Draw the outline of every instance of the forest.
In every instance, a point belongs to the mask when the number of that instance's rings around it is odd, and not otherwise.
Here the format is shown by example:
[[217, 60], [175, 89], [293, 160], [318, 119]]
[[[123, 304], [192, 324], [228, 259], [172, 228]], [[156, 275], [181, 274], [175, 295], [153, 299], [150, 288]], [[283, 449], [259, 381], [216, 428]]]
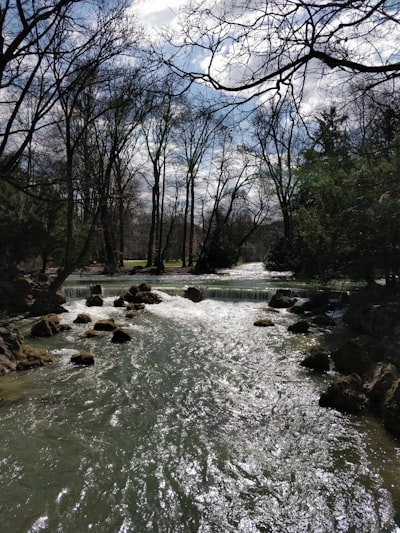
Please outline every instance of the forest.
[[204, 2], [181, 7], [173, 28], [165, 26], [156, 37], [148, 32], [131, 2], [70, 0], [32, 2], [8, 0], [0, 8], [0, 196], [0, 269], [3, 276], [11, 276], [20, 268], [46, 270], [50, 265], [58, 268], [51, 290], [56, 291], [73, 271], [94, 261], [104, 263], [108, 273], [117, 272], [126, 259], [141, 259], [161, 273], [167, 260], [173, 260], [198, 272], [209, 272], [244, 261], [263, 261], [268, 270], [288, 270], [299, 276], [324, 280], [343, 277], [370, 281], [382, 277], [390, 287], [398, 286], [400, 271], [400, 178], [399, 15], [395, 2], [370, 1], [358, 2], [217, 2], [212, 9]]

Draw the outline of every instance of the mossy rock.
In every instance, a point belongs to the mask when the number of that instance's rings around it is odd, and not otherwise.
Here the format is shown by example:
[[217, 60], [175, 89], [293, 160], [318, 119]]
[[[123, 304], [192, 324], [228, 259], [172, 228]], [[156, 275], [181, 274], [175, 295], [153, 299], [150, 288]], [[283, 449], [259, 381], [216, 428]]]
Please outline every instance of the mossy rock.
[[95, 323], [93, 329], [96, 331], [114, 331], [117, 327], [117, 326], [114, 321], [114, 319], [107, 319], [103, 320], [100, 320]]
[[329, 371], [330, 367], [329, 353], [325, 350], [321, 348], [317, 347], [311, 347], [308, 354], [302, 362], [300, 363], [302, 367], [308, 368], [317, 372], [325, 372]]
[[21, 352], [18, 356], [16, 370], [28, 370], [32, 368], [39, 367], [54, 362], [54, 356], [47, 351], [43, 349], [38, 348], [27, 345], [22, 345]]
[[259, 327], [271, 327], [275, 325], [273, 321], [267, 318], [265, 319], [259, 319], [255, 321], [253, 325]]
[[48, 337], [52, 336], [60, 331], [61, 329], [58, 315], [53, 313], [41, 317], [39, 321], [32, 326], [31, 331], [31, 336], [36, 337]]
[[132, 311], [142, 311], [146, 308], [144, 303], [133, 303], [127, 306], [127, 310]]
[[125, 307], [125, 301], [123, 296], [121, 296], [114, 300], [113, 305], [115, 307]]
[[132, 340], [132, 336], [127, 332], [122, 329], [119, 328], [114, 331], [113, 336], [111, 340], [111, 342], [116, 343], [123, 343], [128, 342]]
[[162, 301], [158, 294], [155, 293], [150, 291], [139, 291], [134, 297], [133, 301], [134, 303], [143, 304], [158, 304]]
[[91, 316], [85, 313], [81, 313], [77, 315], [77, 316], [73, 322], [73, 323], [78, 324], [86, 324], [92, 322], [92, 320]]
[[103, 306], [104, 302], [103, 298], [101, 294], [93, 294], [87, 299], [86, 304], [86, 306], [91, 307], [99, 307]]
[[350, 374], [352, 375], [338, 377], [333, 381], [331, 383], [326, 391], [321, 394], [319, 404], [322, 407], [329, 407], [344, 413], [358, 413], [367, 410], [369, 406], [368, 398], [364, 392], [362, 379], [356, 374]]
[[89, 338], [99, 338], [104, 336], [104, 333], [101, 331], [96, 331], [93, 329], [89, 329], [84, 333], [84, 337]]
[[84, 351], [80, 351], [79, 353], [72, 356], [71, 357], [71, 363], [78, 366], [89, 366], [94, 365], [94, 356], [89, 352]]
[[385, 428], [394, 434], [400, 437], [400, 379], [397, 379], [393, 384], [386, 396], [386, 398], [383, 407], [383, 416], [384, 424]]
[[306, 321], [300, 321], [293, 324], [288, 327], [288, 331], [295, 334], [307, 334], [310, 327], [310, 324]]
[[143, 314], [139, 311], [130, 310], [125, 314], [126, 318], [130, 318], [131, 319], [136, 318], [142, 315]]

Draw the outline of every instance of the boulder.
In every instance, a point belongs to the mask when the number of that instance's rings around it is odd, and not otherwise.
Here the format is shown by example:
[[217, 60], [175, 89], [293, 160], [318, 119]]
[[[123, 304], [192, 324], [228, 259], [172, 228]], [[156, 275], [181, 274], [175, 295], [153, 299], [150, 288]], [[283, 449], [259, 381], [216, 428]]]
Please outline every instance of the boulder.
[[357, 413], [364, 411], [368, 408], [368, 399], [363, 390], [363, 380], [356, 374], [350, 374], [352, 375], [338, 377], [331, 383], [326, 391], [321, 394], [319, 404], [322, 407], [329, 407], [345, 413]]
[[100, 331], [97, 331], [93, 329], [90, 329], [86, 331], [85, 330], [84, 337], [89, 338], [96, 338], [103, 337], [104, 335], [104, 333]]
[[137, 293], [138, 292], [150, 292], [152, 289], [150, 284], [146, 283], [143, 283], [139, 285]]
[[61, 331], [61, 326], [59, 320], [59, 318], [57, 314], [52, 313], [42, 317], [39, 321], [34, 324], [31, 329], [31, 336], [36, 337], [49, 337]]
[[130, 318], [131, 319], [139, 317], [141, 314], [141, 312], [140, 311], [128, 310], [125, 316], [126, 318]]
[[133, 299], [133, 303], [146, 304], [158, 304], [162, 301], [158, 294], [155, 293], [150, 291], [140, 291], [135, 294], [135, 295]]
[[17, 363], [16, 370], [28, 370], [32, 368], [39, 367], [54, 361], [54, 356], [47, 351], [43, 349], [38, 348], [27, 345], [23, 345], [21, 352], [17, 359]]
[[53, 356], [47, 351], [24, 344], [23, 338], [15, 328], [5, 322], [0, 322], [0, 375], [8, 373], [12, 371], [29, 369], [35, 367], [44, 365], [53, 361]]
[[325, 314], [318, 314], [311, 319], [312, 323], [318, 326], [323, 327], [331, 327], [335, 325], [335, 320], [329, 316]]
[[117, 326], [114, 321], [114, 319], [110, 318], [111, 319], [106, 319], [97, 321], [94, 325], [94, 330], [97, 331], [114, 331], [117, 327]]
[[400, 435], [400, 379], [397, 379], [392, 386], [387, 394], [384, 404], [383, 409], [383, 419], [385, 428], [391, 432], [398, 436]]
[[100, 294], [93, 294], [87, 298], [86, 302], [86, 306], [91, 307], [99, 307], [103, 306], [104, 301], [102, 295]]
[[184, 292], [184, 297], [190, 300], [195, 303], [197, 303], [203, 300], [203, 294], [202, 290], [196, 287], [188, 287]]
[[119, 328], [115, 330], [112, 337], [111, 342], [116, 343], [123, 343], [131, 341], [132, 339], [131, 335], [122, 329]]
[[388, 362], [379, 362], [374, 366], [364, 382], [364, 390], [366, 393], [372, 404], [379, 406], [383, 404], [388, 393], [396, 380], [400, 378], [400, 374], [396, 366]]
[[281, 295], [275, 294], [271, 299], [269, 303], [269, 306], [273, 308], [289, 308], [293, 306], [296, 303], [297, 299], [285, 295]]
[[368, 351], [361, 342], [357, 342], [357, 340], [350, 340], [343, 344], [332, 353], [332, 358], [336, 368], [340, 372], [344, 374], [350, 374], [355, 373], [362, 375], [370, 369], [373, 363]]
[[53, 313], [58, 314], [68, 312], [63, 306], [66, 301], [65, 294], [63, 290], [59, 290], [56, 294], [50, 294], [46, 288], [35, 288], [32, 290], [33, 302], [30, 307], [29, 314], [33, 317], [47, 315]]
[[329, 353], [325, 350], [321, 348], [317, 347], [312, 347], [309, 351], [308, 355], [305, 358], [300, 364], [304, 367], [309, 368], [317, 372], [325, 372], [329, 371], [330, 367]]
[[121, 296], [114, 300], [113, 305], [115, 307], [124, 307], [125, 305], [125, 301], [123, 296]]
[[143, 303], [133, 303], [129, 305], [128, 304], [127, 309], [130, 311], [141, 311], [145, 310], [145, 304]]
[[292, 333], [299, 334], [307, 334], [310, 327], [310, 324], [306, 321], [300, 321], [293, 324], [288, 327], [288, 331]]
[[259, 327], [271, 327], [275, 325], [273, 321], [267, 318], [265, 319], [259, 319], [255, 321], [253, 325]]
[[102, 288], [100, 284], [97, 284], [90, 286], [90, 291], [91, 295], [101, 295], [102, 293]]
[[84, 351], [80, 351], [79, 353], [72, 356], [71, 355], [71, 360], [70, 360], [72, 364], [80, 366], [89, 366], [94, 365], [94, 356], [89, 352]]
[[17, 370], [17, 360], [22, 352], [23, 342], [23, 338], [16, 329], [6, 322], [0, 322], [0, 375], [8, 373]]
[[81, 313], [77, 315], [77, 316], [73, 322], [73, 323], [78, 324], [86, 324], [92, 322], [92, 320], [91, 316], [85, 313]]

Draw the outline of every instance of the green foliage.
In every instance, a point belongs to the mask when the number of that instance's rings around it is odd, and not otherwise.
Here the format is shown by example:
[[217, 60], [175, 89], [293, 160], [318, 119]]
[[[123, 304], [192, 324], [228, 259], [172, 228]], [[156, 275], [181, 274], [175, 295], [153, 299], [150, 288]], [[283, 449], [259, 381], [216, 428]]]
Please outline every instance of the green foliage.
[[[332, 108], [319, 117], [312, 145], [303, 152], [303, 160], [298, 170], [301, 184], [297, 198], [295, 225], [297, 237], [289, 241], [282, 240], [277, 242], [267, 262], [267, 268], [292, 270], [299, 276], [318, 278], [323, 280], [343, 276], [370, 281], [378, 276], [385, 276], [388, 283], [399, 280], [400, 272], [400, 192], [399, 183], [400, 155], [399, 144], [385, 117], [388, 111], [382, 110], [382, 116], [378, 114], [368, 139], [364, 139], [356, 152], [350, 151], [350, 139], [344, 128], [346, 118], [336, 115], [336, 109]], [[387, 137], [389, 130], [391, 142]]]
[[42, 190], [39, 188], [35, 190], [35, 194], [30, 195], [3, 182], [0, 188], [0, 247], [2, 251], [0, 262], [0, 268], [4, 270], [16, 265], [20, 262], [28, 261], [40, 255], [45, 263], [50, 256], [55, 259], [59, 259], [62, 243], [61, 235], [62, 231], [63, 207], [58, 195], [48, 187]]

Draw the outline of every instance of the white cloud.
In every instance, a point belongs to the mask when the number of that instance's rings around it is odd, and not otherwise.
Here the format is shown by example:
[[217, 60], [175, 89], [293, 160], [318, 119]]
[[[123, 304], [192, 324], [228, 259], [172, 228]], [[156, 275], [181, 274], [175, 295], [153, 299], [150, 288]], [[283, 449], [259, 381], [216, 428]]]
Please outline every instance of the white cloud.
[[149, 32], [158, 34], [164, 27], [173, 25], [177, 20], [179, 10], [183, 5], [187, 3], [187, 0], [157, 0], [157, 2], [146, 0], [133, 0], [131, 7], [132, 10], [139, 19], [143, 25]]

